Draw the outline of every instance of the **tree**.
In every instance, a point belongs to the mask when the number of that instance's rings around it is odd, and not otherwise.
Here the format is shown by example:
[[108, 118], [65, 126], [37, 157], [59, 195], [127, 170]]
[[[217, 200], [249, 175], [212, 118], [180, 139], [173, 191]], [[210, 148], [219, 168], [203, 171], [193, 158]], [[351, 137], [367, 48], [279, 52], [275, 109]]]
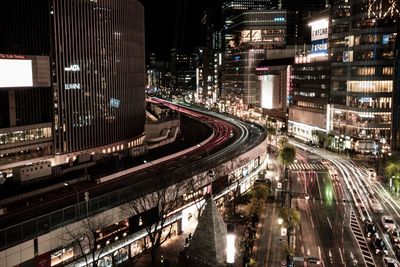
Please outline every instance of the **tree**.
[[269, 193], [269, 185], [265, 183], [255, 183], [254, 187], [251, 191], [250, 213], [251, 214], [256, 213], [258, 214], [260, 209], [261, 209], [262, 204], [265, 203]]
[[296, 155], [296, 150], [294, 146], [287, 144], [280, 149], [279, 154], [279, 160], [280, 160], [284, 167], [285, 179], [287, 179], [287, 166], [293, 163], [295, 159]]
[[172, 224], [167, 225], [170, 214], [171, 216], [175, 210], [182, 206], [182, 196], [186, 188], [183, 182], [167, 187], [157, 183], [155, 181], [151, 188], [158, 189], [154, 192], [150, 193], [126, 203], [123, 208], [129, 217], [134, 216], [154, 208], [155, 212], [154, 216], [151, 218], [151, 222], [143, 222], [148, 237], [151, 245], [150, 252], [151, 256], [152, 266], [156, 266], [156, 256], [159, 248], [170, 236], [172, 229]]
[[[98, 246], [96, 242], [97, 231], [103, 229], [111, 224], [108, 220], [103, 217], [95, 216], [86, 218], [79, 222], [77, 227], [67, 226], [64, 227], [66, 234], [65, 240], [73, 240], [75, 244], [78, 248], [86, 263], [86, 266], [90, 266], [97, 267], [100, 259], [101, 254], [106, 246]], [[90, 265], [91, 260], [92, 264]]]
[[268, 142], [271, 143], [271, 140], [273, 136], [276, 136], [276, 128], [274, 127], [270, 127], [272, 126], [266, 128], [268, 138]]
[[288, 138], [285, 136], [281, 136], [278, 141], [278, 144], [279, 148], [282, 148], [286, 146], [287, 144], [288, 146]]
[[316, 139], [318, 143], [318, 146], [321, 147], [325, 147], [325, 144], [328, 136], [327, 135], [325, 132], [317, 130], [313, 130], [312, 134], [314, 139]]
[[324, 143], [324, 148], [328, 148], [331, 147], [334, 141], [334, 136], [332, 134], [328, 134]]
[[392, 177], [394, 177], [393, 184], [395, 193], [398, 194], [400, 187], [400, 162], [397, 161], [393, 159], [388, 162], [388, 163], [385, 168], [385, 173], [388, 178], [388, 179], [392, 179]]
[[294, 251], [293, 247], [289, 246], [290, 233], [292, 229], [300, 223], [300, 214], [298, 210], [292, 209], [281, 208], [279, 211], [279, 218], [283, 219], [284, 224], [288, 230], [287, 234], [288, 236], [288, 242], [285, 246], [285, 249], [288, 255], [293, 256], [294, 252]]
[[198, 220], [201, 215], [201, 213], [206, 203], [204, 200], [203, 189], [204, 186], [212, 183], [213, 178], [215, 174], [215, 172], [211, 171], [204, 174], [202, 173], [195, 175], [192, 174], [191, 176], [192, 177], [187, 180], [187, 194], [193, 194], [192, 198], [196, 207], [197, 211], [196, 220]]

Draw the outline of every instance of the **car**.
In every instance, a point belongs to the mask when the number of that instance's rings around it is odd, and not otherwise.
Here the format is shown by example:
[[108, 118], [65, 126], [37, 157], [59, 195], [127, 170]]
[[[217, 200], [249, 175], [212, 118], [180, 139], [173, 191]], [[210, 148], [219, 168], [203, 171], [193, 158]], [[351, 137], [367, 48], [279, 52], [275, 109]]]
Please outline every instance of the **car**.
[[373, 241], [372, 239], [371, 245], [374, 253], [377, 254], [387, 255], [388, 254], [388, 250], [386, 245], [384, 241], [379, 237], [376, 237]]
[[393, 218], [390, 216], [385, 215], [383, 216], [382, 216], [381, 220], [383, 227], [387, 230], [396, 229], [396, 225]]
[[384, 211], [382, 206], [377, 199], [372, 196], [371, 196], [368, 198], [370, 206], [373, 212], [378, 213], [383, 213], [383, 211]]
[[397, 244], [395, 243], [400, 243], [400, 230], [398, 229], [393, 229], [389, 231], [389, 236], [392, 243]]
[[399, 267], [399, 263], [396, 259], [388, 257], [385, 257], [383, 258], [384, 266], [389, 267]]
[[311, 256], [307, 258], [308, 262], [308, 263], [313, 264], [317, 264], [317, 265], [321, 264], [321, 262], [320, 258], [313, 256]]
[[373, 222], [368, 220], [364, 222], [364, 228], [365, 234], [366, 234], [368, 238], [370, 238], [376, 234], [377, 232], [377, 228]]
[[368, 172], [369, 178], [376, 178], [376, 173], [374, 169], [372, 168], [368, 168]]

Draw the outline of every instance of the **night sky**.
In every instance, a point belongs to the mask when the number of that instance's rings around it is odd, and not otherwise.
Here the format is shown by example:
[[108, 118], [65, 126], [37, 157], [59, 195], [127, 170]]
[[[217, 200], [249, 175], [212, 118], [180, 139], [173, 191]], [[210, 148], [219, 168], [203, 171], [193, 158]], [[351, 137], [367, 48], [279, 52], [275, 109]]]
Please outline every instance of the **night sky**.
[[175, 48], [185, 51], [191, 51], [191, 48], [201, 44], [201, 21], [204, 16], [206, 9], [215, 9], [221, 6], [221, 0], [139, 0], [144, 5], [145, 11], [146, 52], [147, 58], [151, 52], [156, 53], [158, 59], [162, 59], [167, 60], [170, 49]]

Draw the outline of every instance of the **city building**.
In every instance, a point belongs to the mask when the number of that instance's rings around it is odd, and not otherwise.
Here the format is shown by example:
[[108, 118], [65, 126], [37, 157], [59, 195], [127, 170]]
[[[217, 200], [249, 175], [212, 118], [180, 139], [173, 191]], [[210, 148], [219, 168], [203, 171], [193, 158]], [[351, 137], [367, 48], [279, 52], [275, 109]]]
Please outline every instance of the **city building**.
[[[52, 113], [52, 95], [50, 73], [50, 49], [49, 40], [47, 35], [50, 29], [45, 17], [48, 12], [47, 6], [42, 3], [33, 4], [27, 3], [26, 9], [18, 11], [16, 1], [3, 1], [0, 5], [0, 31], [3, 36], [0, 41], [0, 174], [1, 182], [4, 182], [3, 178], [9, 177], [12, 173], [11, 167], [17, 162], [24, 161], [34, 158], [42, 158], [52, 155], [53, 148]], [[12, 23], [19, 16], [25, 18], [30, 23]], [[8, 11], [6, 6], [16, 6]]]
[[[74, 161], [81, 155], [108, 154], [115, 153], [140, 145], [143, 141], [145, 112], [144, 95], [145, 60], [144, 55], [144, 23], [143, 6], [134, 0], [100, 1], [41, 1], [17, 0], [15, 1], [3, 1], [0, 5], [0, 29], [3, 36], [0, 41], [0, 49], [2, 70], [9, 68], [7, 74], [27, 77], [27, 83], [21, 84], [12, 80], [0, 86], [2, 116], [0, 120], [0, 154], [10, 162], [23, 160], [19, 154], [27, 155], [26, 158], [40, 160], [50, 160], [53, 165]], [[0, 169], [5, 169], [11, 165], [3, 165]], [[56, 155], [50, 159], [42, 157]]]
[[221, 91], [222, 82], [221, 78], [224, 64], [222, 32], [220, 24], [221, 16], [215, 9], [207, 10], [201, 22], [201, 30], [203, 42], [201, 47], [196, 50], [197, 59], [196, 62], [196, 92], [195, 101], [207, 106], [208, 107], [214, 107], [218, 101]]
[[196, 61], [196, 53], [187, 53], [181, 52], [176, 49], [172, 49], [170, 52], [170, 59], [171, 81], [171, 89], [175, 94], [190, 91], [196, 91], [196, 67], [195, 69]]
[[227, 97], [231, 94], [242, 97], [246, 109], [251, 107], [260, 105], [260, 92], [256, 88], [256, 84], [259, 80], [256, 72], [256, 68], [261, 61], [266, 57], [266, 51], [272, 49], [281, 49], [285, 48], [286, 20], [286, 10], [244, 10], [238, 15], [231, 17], [226, 17], [225, 24], [225, 69], [223, 75], [223, 94]]
[[318, 143], [317, 136], [317, 132], [327, 133], [327, 110], [329, 98], [330, 74], [329, 49], [328, 45], [329, 33], [329, 10], [324, 11], [319, 14], [315, 14], [309, 24], [309, 30], [311, 33], [311, 46], [309, 51], [309, 46], [304, 46], [304, 51], [296, 53], [295, 62], [292, 67], [292, 83], [289, 99], [290, 103], [288, 133], [293, 136], [307, 142]]
[[293, 53], [295, 52], [290, 50], [283, 54], [277, 58], [266, 59], [260, 62], [260, 63], [256, 68], [258, 76], [258, 82], [256, 85], [257, 90], [260, 91], [260, 107], [262, 110], [262, 115], [265, 117], [272, 117], [275, 123], [268, 126], [274, 126], [279, 131], [286, 132], [288, 121], [288, 110], [289, 106], [288, 97], [291, 91], [292, 66], [294, 62], [294, 58]]
[[146, 85], [148, 93], [156, 93], [169, 95], [169, 90], [171, 86], [171, 74], [169, 66], [169, 62], [165, 61], [158, 60], [155, 54], [153, 52], [150, 57], [150, 62], [147, 67], [147, 85]]
[[[400, 94], [399, 96], [400, 90], [400, 35], [397, 33], [395, 43], [397, 44], [396, 49], [395, 56], [396, 54], [395, 68], [394, 72], [395, 72], [394, 96], [393, 109], [394, 118], [392, 124], [392, 140], [391, 147], [393, 151], [398, 151], [400, 148]], [[396, 32], [399, 33], [400, 31], [400, 20], [397, 18], [397, 26]]]
[[353, 149], [360, 152], [379, 154], [388, 152], [390, 144], [394, 142], [392, 135], [392, 123], [397, 114], [392, 115], [395, 73], [394, 69], [395, 57], [395, 44], [397, 33], [395, 20], [399, 17], [398, 7], [395, 1], [356, 1], [338, 0], [332, 2], [332, 35], [330, 43], [331, 53], [331, 76], [330, 89], [331, 103], [328, 112], [328, 129], [337, 137], [345, 141], [340, 146], [344, 149]]
[[278, 0], [278, 8], [287, 10], [287, 26], [286, 41], [288, 45], [297, 45], [301, 46], [310, 43], [310, 33], [308, 23], [310, 19], [314, 19], [315, 12], [318, 12], [330, 6], [329, 0], [304, 0], [300, 1], [296, 0]]
[[253, 0], [255, 1], [247, 0], [224, 0], [222, 6], [222, 12], [224, 17], [227, 18], [234, 17], [241, 14], [243, 11], [248, 10], [260, 10], [269, 9], [277, 6], [278, 5], [274, 2], [276, 1], [268, 0]]

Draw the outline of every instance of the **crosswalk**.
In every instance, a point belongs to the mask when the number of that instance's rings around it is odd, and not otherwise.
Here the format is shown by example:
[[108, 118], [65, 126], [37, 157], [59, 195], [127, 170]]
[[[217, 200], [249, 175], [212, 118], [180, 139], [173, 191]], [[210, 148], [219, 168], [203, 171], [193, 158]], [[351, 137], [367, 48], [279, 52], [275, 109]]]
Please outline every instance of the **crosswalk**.
[[324, 165], [320, 164], [310, 164], [304, 163], [306, 164], [291, 164], [287, 167], [291, 170], [323, 170], [327, 168]]

